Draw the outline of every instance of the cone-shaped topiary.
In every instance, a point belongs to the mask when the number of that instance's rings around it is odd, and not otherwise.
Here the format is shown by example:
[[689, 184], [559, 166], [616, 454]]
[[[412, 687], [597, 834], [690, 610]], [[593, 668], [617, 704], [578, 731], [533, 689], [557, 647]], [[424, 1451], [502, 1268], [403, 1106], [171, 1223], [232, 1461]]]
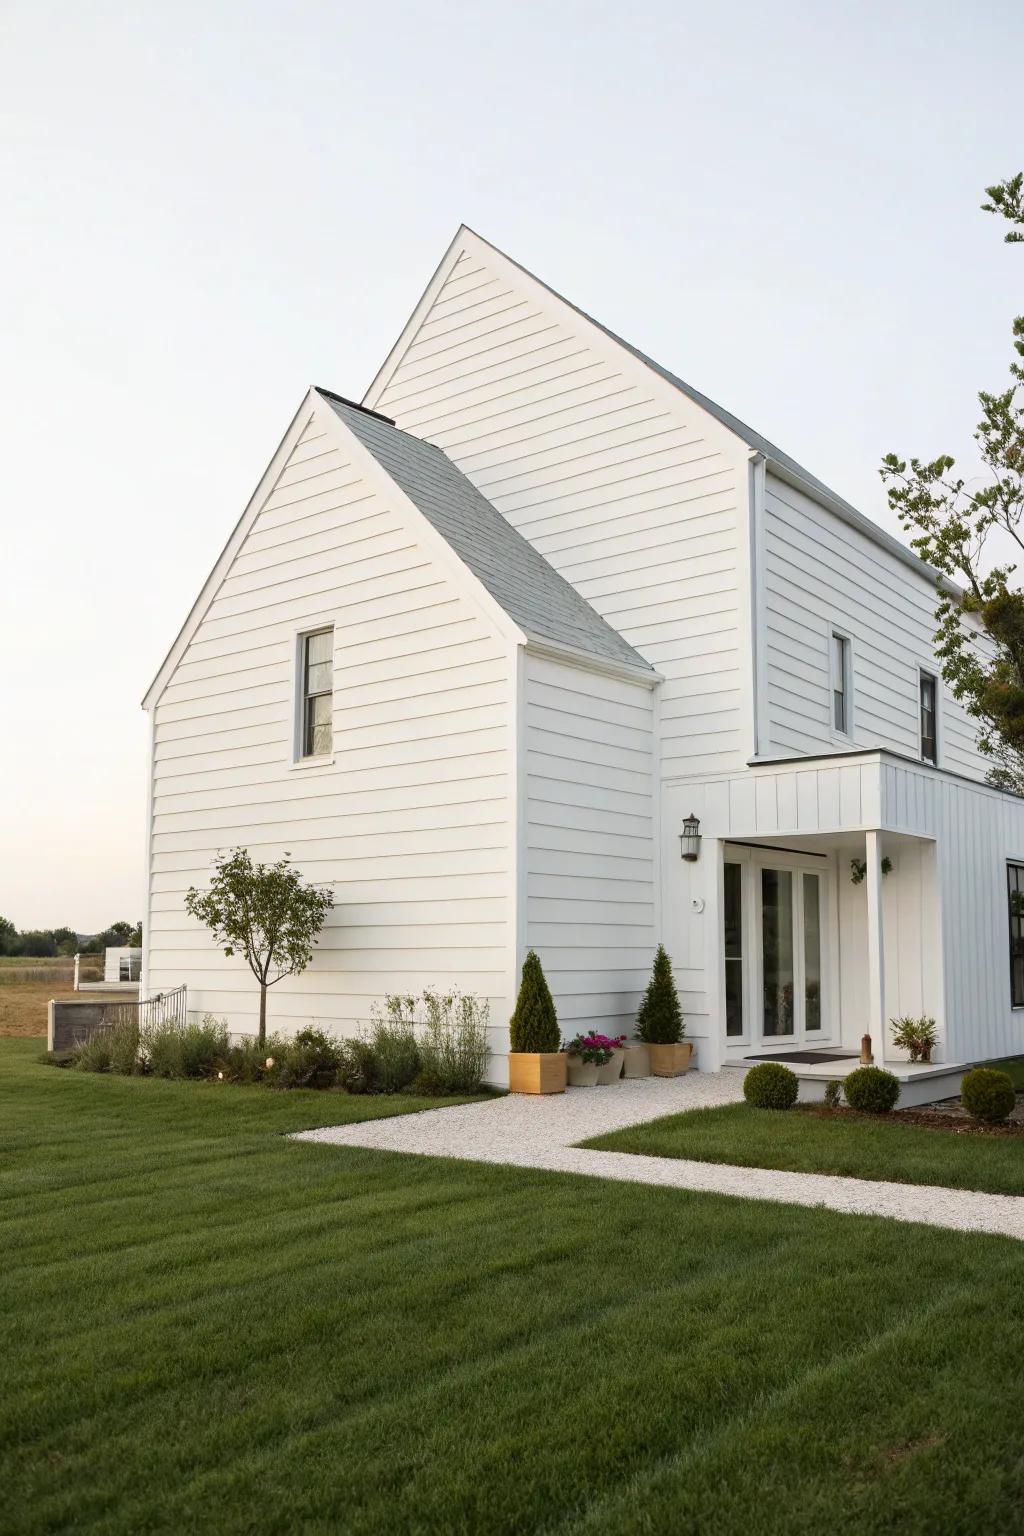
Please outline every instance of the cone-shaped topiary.
[[510, 1022], [510, 1035], [511, 1051], [515, 1053], [546, 1053], [559, 1051], [561, 1042], [555, 1006], [538, 957], [531, 948], [523, 964], [521, 982], [515, 1009]]
[[652, 975], [637, 1013], [636, 1028], [638, 1037], [647, 1044], [674, 1044], [680, 1041], [684, 1029], [683, 1018], [674, 981], [670, 959], [663, 945], [659, 944], [655, 956]]

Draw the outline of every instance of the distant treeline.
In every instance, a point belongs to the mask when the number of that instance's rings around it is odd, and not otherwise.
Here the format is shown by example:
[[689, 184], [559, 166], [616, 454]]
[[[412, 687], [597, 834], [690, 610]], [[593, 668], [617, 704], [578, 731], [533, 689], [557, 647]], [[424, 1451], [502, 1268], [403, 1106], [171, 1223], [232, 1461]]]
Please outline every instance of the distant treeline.
[[123, 921], [115, 922], [102, 932], [79, 941], [76, 931], [64, 926], [48, 930], [20, 930], [8, 919], [0, 917], [0, 955], [47, 958], [61, 956], [72, 956], [76, 953], [90, 954], [101, 953], [108, 947], [137, 947], [141, 945], [141, 923], [133, 924]]

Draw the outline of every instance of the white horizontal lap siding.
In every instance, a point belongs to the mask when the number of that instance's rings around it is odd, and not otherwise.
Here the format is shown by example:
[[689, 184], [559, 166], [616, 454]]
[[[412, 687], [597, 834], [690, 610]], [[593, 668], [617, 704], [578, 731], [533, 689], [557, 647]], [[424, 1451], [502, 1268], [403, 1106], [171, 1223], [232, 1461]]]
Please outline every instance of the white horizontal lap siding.
[[742, 620], [737, 555], [740, 470], [707, 435], [697, 407], [612, 341], [596, 345], [588, 324], [498, 257], [470, 245], [453, 265], [374, 404], [403, 428], [441, 446], [490, 500], [666, 679], [662, 691], [662, 761], [666, 775], [741, 761], [749, 749], [743, 701]]
[[1007, 861], [1024, 862], [1024, 801], [981, 785], [975, 786], [921, 769], [889, 763], [884, 768], [884, 811], [887, 826], [935, 839], [939, 867], [947, 1052], [953, 1059], [972, 1060], [1019, 1054], [1024, 1050], [1024, 1010], [1013, 1010], [1010, 999]]
[[[259, 860], [274, 860], [287, 850], [306, 877], [332, 885], [336, 903], [306, 973], [282, 982], [270, 995], [270, 1024], [290, 1031], [310, 1023], [352, 1032], [386, 993], [455, 983], [492, 1000], [496, 1051], [502, 1049], [511, 940], [511, 658], [507, 643], [418, 541], [415, 520], [362, 478], [314, 420], [295, 446], [156, 706], [148, 983], [152, 991], [187, 982], [190, 1009], [222, 1015], [238, 1032], [255, 1028], [258, 997], [246, 967], [219, 954], [203, 929], [183, 912], [186, 888], [206, 885], [215, 853], [242, 844]], [[334, 761], [329, 767], [293, 768], [293, 690], [297, 631], [334, 624]]]
[[652, 690], [528, 654], [526, 661], [525, 821], [526, 943], [540, 955], [558, 1010], [563, 1037], [591, 1027], [606, 1033], [631, 1032], [639, 996], [649, 974], [655, 941]]
[[[833, 625], [850, 637], [853, 656], [853, 744], [862, 747], [882, 746], [909, 756], [919, 756], [919, 666], [939, 676], [933, 649], [937, 597], [932, 580], [803, 494], [770, 475], [765, 482], [764, 581], [769, 750], [796, 753], [842, 750], [846, 743], [831, 732], [830, 632]], [[940, 763], [954, 771], [983, 779], [988, 763], [978, 752], [973, 724], [940, 679]]]

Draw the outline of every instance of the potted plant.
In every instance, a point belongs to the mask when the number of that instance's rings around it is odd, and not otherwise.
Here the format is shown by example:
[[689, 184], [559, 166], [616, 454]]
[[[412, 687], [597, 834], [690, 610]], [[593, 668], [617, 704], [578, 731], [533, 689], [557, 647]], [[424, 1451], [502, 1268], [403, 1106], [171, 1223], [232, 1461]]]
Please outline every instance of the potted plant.
[[652, 1073], [651, 1064], [650, 1049], [646, 1042], [635, 1038], [626, 1042], [624, 1046], [623, 1057], [624, 1066], [623, 1075], [625, 1079], [636, 1079], [649, 1077]]
[[603, 1050], [592, 1043], [590, 1037], [578, 1034], [565, 1044], [568, 1082], [569, 1086], [592, 1086], [597, 1083], [599, 1066], [603, 1064], [607, 1056]]
[[547, 1094], [565, 1092], [567, 1077], [567, 1057], [561, 1050], [556, 1010], [538, 956], [530, 949], [523, 964], [520, 987], [515, 1010], [510, 1021], [509, 1086], [511, 1092]]
[[657, 1076], [672, 1077], [683, 1074], [688, 1070], [692, 1053], [692, 1044], [682, 1040], [684, 1026], [669, 957], [663, 945], [659, 944], [654, 961], [652, 974], [637, 1014], [636, 1033], [649, 1047], [652, 1073]]
[[935, 1019], [930, 1017], [917, 1018], [905, 1016], [890, 1021], [893, 1027], [893, 1042], [897, 1047], [908, 1051], [911, 1063], [930, 1064], [932, 1051], [937, 1041], [938, 1031]]

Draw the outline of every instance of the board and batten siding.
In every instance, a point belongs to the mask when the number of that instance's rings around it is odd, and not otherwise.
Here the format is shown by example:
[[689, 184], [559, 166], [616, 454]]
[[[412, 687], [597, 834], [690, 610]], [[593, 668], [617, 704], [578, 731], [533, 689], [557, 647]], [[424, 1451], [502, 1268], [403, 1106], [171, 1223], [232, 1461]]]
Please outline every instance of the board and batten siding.
[[663, 676], [661, 711], [662, 772], [700, 771], [743, 761], [750, 752], [749, 640], [744, 641], [747, 589], [739, 558], [739, 521], [746, 541], [747, 453], [738, 442], [731, 453], [724, 433], [694, 404], [574, 310], [471, 235], [425, 308], [394, 368], [367, 400], [404, 429], [438, 444], [501, 512]]
[[1024, 862], [1024, 800], [983, 785], [971, 785], [930, 770], [888, 761], [882, 767], [882, 811], [886, 827], [934, 840], [939, 870], [947, 1048], [950, 1057], [967, 1061], [1020, 1054], [1024, 1049], [1024, 1009], [1013, 1009], [1010, 999], [1007, 861]]
[[933, 580], [804, 494], [769, 474], [766, 478], [763, 541], [764, 626], [766, 631], [768, 739], [762, 753], [812, 754], [848, 748], [852, 743], [832, 734], [830, 636], [834, 626], [850, 638], [853, 664], [852, 745], [865, 748], [880, 747], [919, 757], [919, 667], [940, 678], [939, 763], [950, 770], [983, 780], [990, 764], [977, 750], [975, 729], [964, 710], [941, 680], [933, 649], [937, 600]]
[[525, 813], [526, 945], [539, 953], [556, 1005], [563, 1039], [591, 1028], [607, 1034], [632, 1033], [638, 1002], [650, 974], [656, 940], [654, 788], [654, 696], [649, 686], [608, 677], [526, 652], [525, 665]]
[[[288, 1032], [309, 1023], [351, 1033], [386, 993], [455, 984], [491, 999], [497, 1034], [507, 1021], [514, 931], [511, 802], [513, 649], [422, 546], [405, 510], [365, 479], [315, 412], [296, 442], [156, 705], [147, 984], [150, 992], [187, 982], [190, 1010], [226, 1017], [233, 1031], [254, 1030], [258, 1003], [256, 985], [243, 963], [226, 959], [182, 908], [186, 888], [206, 885], [216, 851], [244, 844], [256, 859], [274, 860], [287, 849], [306, 878], [332, 884], [336, 902], [307, 971], [271, 989], [269, 1027]], [[297, 631], [334, 625], [334, 751], [331, 765], [292, 766]]]

